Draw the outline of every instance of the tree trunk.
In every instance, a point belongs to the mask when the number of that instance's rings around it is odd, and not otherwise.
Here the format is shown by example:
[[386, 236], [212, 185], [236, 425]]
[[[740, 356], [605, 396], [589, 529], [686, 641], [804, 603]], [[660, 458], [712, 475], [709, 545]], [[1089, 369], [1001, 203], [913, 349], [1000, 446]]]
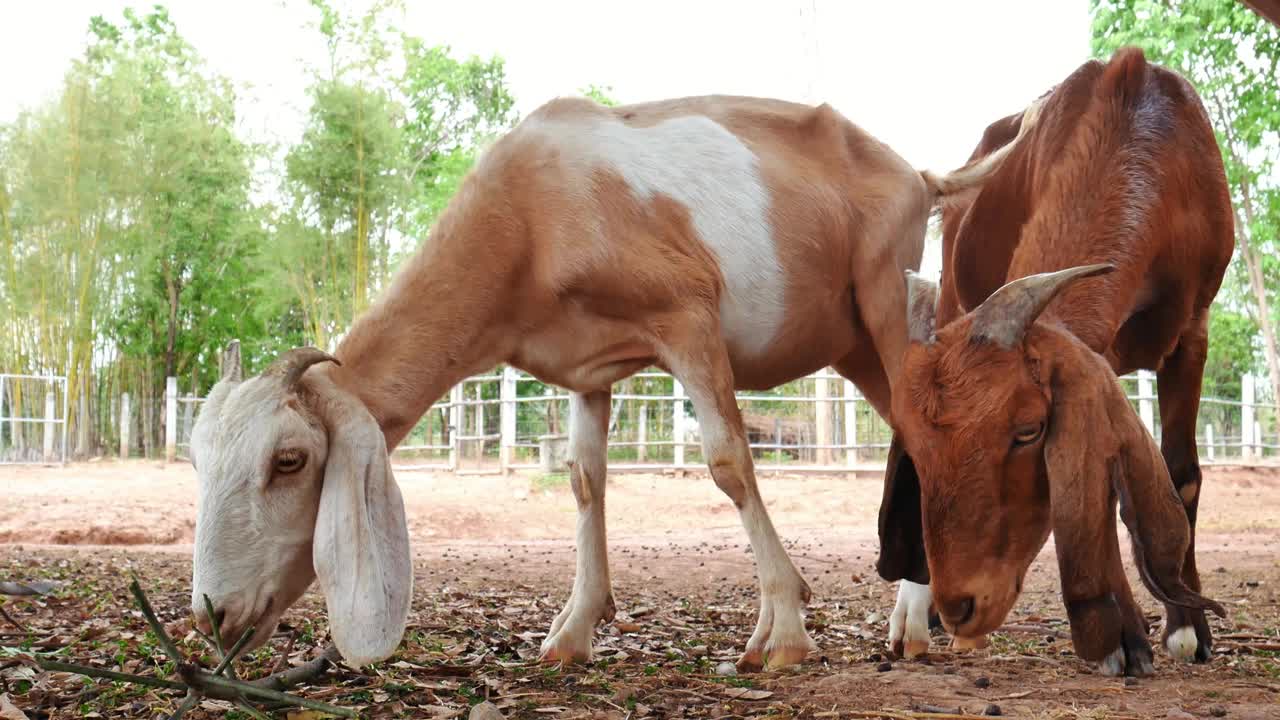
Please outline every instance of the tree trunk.
[[165, 353], [165, 378], [176, 375], [176, 342], [179, 290], [177, 281], [170, 269], [166, 269], [166, 275], [165, 280], [168, 299], [167, 337]]
[[1245, 217], [1246, 226], [1242, 229], [1237, 217], [1237, 237], [1246, 266], [1249, 282], [1257, 307], [1257, 320], [1263, 335], [1264, 353], [1267, 363], [1272, 394], [1272, 402], [1280, 402], [1280, 358], [1277, 354], [1276, 340], [1260, 260], [1252, 244], [1251, 231], [1253, 226], [1254, 212], [1249, 184], [1247, 180], [1241, 183], [1242, 197], [1242, 206]]

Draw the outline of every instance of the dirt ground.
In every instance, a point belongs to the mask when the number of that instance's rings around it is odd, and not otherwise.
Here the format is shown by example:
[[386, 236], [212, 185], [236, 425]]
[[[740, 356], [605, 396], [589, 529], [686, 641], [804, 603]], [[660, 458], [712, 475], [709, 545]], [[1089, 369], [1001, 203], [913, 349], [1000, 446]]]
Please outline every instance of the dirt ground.
[[[895, 589], [874, 574], [880, 476], [761, 476], [762, 489], [777, 527], [814, 592], [807, 623], [821, 650], [799, 669], [730, 676], [717, 674], [717, 664], [736, 659], [753, 627], [757, 605], [753, 559], [735, 511], [706, 475], [613, 475], [608, 492], [611, 561], [619, 615], [596, 634], [597, 660], [588, 666], [557, 668], [537, 664], [537, 647], [572, 586], [575, 503], [563, 478], [531, 475], [505, 478], [399, 471], [416, 557], [414, 608], [409, 631], [396, 657], [366, 669], [340, 668], [297, 693], [379, 717], [465, 717], [469, 706], [488, 697], [509, 717], [898, 717], [970, 717], [997, 710], [1004, 716], [1031, 718], [1280, 718], [1280, 469], [1214, 468], [1206, 471], [1197, 546], [1206, 594], [1228, 606], [1229, 618], [1212, 622], [1219, 642], [1208, 665], [1181, 665], [1158, 648], [1156, 677], [1127, 681], [1099, 676], [1072, 654], [1051, 544], [1034, 565], [1019, 603], [988, 650], [951, 654], [939, 630], [927, 659], [901, 662], [885, 656], [884, 641]], [[0, 581], [56, 580], [59, 589], [38, 599], [0, 596], [0, 605], [22, 630], [0, 617], [0, 718], [7, 719], [5, 701], [30, 717], [165, 718], [181, 701], [181, 694], [40, 671], [27, 660], [33, 655], [152, 675], [167, 669], [126, 589], [135, 572], [185, 652], [213, 660], [186, 623], [196, 479], [187, 465], [101, 462], [60, 468], [0, 467]], [[255, 677], [311, 657], [328, 639], [323, 600], [314, 588], [282, 623], [270, 645], [238, 665], [242, 676]], [[207, 700], [185, 717], [248, 717], [228, 704]], [[1159, 634], [1160, 608], [1130, 572], [1130, 581]]]

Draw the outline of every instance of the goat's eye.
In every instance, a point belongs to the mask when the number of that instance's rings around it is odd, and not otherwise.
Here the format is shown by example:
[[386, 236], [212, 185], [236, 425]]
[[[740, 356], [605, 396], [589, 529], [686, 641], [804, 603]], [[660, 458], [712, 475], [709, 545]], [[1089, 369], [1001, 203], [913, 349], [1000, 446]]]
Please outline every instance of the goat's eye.
[[1021, 426], [1016, 429], [1014, 435], [1014, 442], [1015, 446], [1029, 445], [1039, 439], [1044, 429], [1044, 423], [1040, 422], [1032, 425]]
[[286, 450], [278, 454], [275, 461], [275, 469], [277, 473], [284, 474], [291, 474], [297, 472], [305, 466], [307, 457], [305, 452], [298, 450]]

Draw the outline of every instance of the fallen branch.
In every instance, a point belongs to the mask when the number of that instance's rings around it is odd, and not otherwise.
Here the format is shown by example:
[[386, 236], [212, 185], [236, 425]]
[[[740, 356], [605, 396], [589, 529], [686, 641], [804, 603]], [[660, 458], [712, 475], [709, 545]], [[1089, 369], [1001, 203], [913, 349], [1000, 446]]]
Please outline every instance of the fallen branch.
[[25, 626], [11, 616], [5, 609], [4, 605], [0, 603], [0, 614], [5, 620], [25, 634], [30, 632]]
[[1252, 651], [1275, 652], [1280, 651], [1280, 643], [1241, 642], [1224, 642], [1220, 644], [1222, 647], [1234, 649], [1243, 649]]
[[886, 718], [892, 720], [990, 720], [989, 716], [949, 713], [915, 712], [895, 710], [878, 710], [874, 711], [846, 711], [841, 713], [853, 718], [881, 719]]
[[1056, 639], [1069, 639], [1069, 635], [1055, 629], [1045, 626], [1030, 624], [1007, 624], [998, 628], [996, 632], [1008, 632], [1037, 634], [1055, 638]]
[[186, 696], [169, 719], [178, 720], [205, 697], [234, 703], [253, 718], [268, 718], [250, 704], [249, 698], [278, 705], [298, 707], [341, 717], [358, 717], [354, 711], [284, 693], [282, 689], [317, 678], [338, 660], [337, 648], [331, 646], [317, 658], [305, 664], [250, 682], [241, 681], [234, 676], [232, 664], [256, 632], [253, 626], [247, 629], [228, 652], [224, 650], [218, 622], [212, 626], [214, 644], [221, 657], [219, 664], [212, 672], [186, 660], [161, 624], [136, 578], [130, 583], [130, 589], [143, 615], [164, 652], [175, 664], [181, 682], [158, 677], [146, 676], [36, 658], [36, 662], [44, 671], [67, 672], [95, 678], [131, 683], [168, 690], [186, 690]]
[[8, 581], [0, 581], [0, 595], [18, 596], [18, 597], [46, 595], [57, 587], [56, 583], [45, 581], [39, 581], [31, 583], [23, 583]]

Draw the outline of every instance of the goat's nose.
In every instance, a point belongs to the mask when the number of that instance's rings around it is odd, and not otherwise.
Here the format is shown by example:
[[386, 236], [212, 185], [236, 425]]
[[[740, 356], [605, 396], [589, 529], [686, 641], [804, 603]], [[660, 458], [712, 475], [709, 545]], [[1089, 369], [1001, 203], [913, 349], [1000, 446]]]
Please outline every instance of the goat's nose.
[[975, 602], [972, 594], [958, 597], [936, 600], [940, 616], [945, 623], [953, 629], [964, 625], [973, 617], [975, 610]]
[[215, 605], [214, 610], [214, 614], [211, 619], [206, 608], [203, 604], [199, 604], [193, 610], [195, 625], [196, 629], [206, 635], [211, 635], [213, 626], [216, 623], [220, 630], [226, 628], [224, 623], [227, 613], [226, 606]]

